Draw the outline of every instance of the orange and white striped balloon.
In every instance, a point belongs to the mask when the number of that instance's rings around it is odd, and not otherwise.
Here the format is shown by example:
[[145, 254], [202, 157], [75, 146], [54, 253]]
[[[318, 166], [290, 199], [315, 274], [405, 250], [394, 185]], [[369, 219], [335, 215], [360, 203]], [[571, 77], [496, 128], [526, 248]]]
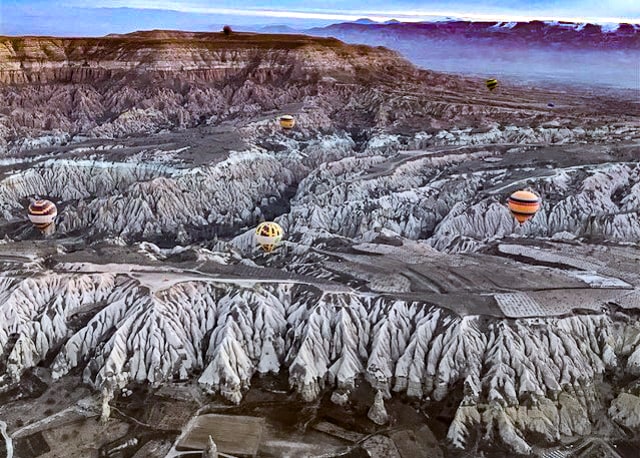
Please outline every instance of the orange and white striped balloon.
[[508, 200], [508, 205], [509, 209], [518, 222], [522, 224], [534, 216], [540, 208], [541, 204], [541, 198], [533, 192], [526, 190], [520, 190], [512, 193]]
[[54, 221], [57, 215], [57, 209], [54, 203], [48, 200], [36, 200], [29, 205], [28, 210], [28, 217], [32, 224], [39, 229], [43, 230], [50, 226]]

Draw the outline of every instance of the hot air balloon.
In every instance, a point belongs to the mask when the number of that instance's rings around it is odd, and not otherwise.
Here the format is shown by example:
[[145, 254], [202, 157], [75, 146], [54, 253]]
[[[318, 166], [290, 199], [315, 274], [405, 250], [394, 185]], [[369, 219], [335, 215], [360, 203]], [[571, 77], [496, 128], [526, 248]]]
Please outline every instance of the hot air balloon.
[[533, 192], [528, 190], [520, 190], [513, 193], [508, 199], [508, 205], [509, 209], [518, 222], [522, 224], [534, 216], [540, 208], [541, 202], [541, 198]]
[[262, 222], [257, 226], [255, 233], [255, 239], [257, 244], [266, 252], [271, 252], [281, 240], [283, 235], [283, 230], [280, 225], [274, 222]]
[[485, 83], [487, 87], [490, 91], [492, 91], [498, 86], [498, 82], [497, 79], [487, 79]]
[[28, 206], [28, 218], [35, 227], [43, 231], [50, 227], [54, 222], [57, 215], [57, 209], [54, 203], [48, 200], [35, 200]]
[[290, 115], [282, 115], [284, 116], [280, 116], [279, 121], [281, 127], [287, 129], [291, 129], [294, 127], [295, 123], [295, 119]]

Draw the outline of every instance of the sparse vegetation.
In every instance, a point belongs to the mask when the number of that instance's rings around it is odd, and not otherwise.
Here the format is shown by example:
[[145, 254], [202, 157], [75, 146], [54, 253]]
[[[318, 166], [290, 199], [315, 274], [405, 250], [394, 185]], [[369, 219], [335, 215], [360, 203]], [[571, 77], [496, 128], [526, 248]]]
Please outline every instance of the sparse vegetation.
[[21, 51], [23, 48], [23, 39], [19, 38], [11, 38], [10, 41], [11, 45], [13, 49], [16, 53]]
[[49, 60], [55, 60], [56, 54], [52, 48], [48, 45], [46, 44], [41, 47], [43, 52]]

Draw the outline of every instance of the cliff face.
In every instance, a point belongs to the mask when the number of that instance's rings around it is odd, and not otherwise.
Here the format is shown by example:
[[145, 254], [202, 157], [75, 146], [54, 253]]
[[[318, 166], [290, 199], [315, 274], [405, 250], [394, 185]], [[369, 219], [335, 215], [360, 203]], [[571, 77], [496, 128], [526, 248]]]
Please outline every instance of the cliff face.
[[92, 82], [96, 79], [113, 77], [121, 73], [180, 72], [186, 79], [210, 81], [239, 74], [237, 70], [249, 67], [258, 73], [281, 67], [321, 71], [329, 77], [334, 70], [354, 75], [356, 67], [384, 65], [401, 65], [399, 58], [390, 51], [362, 46], [350, 46], [332, 38], [314, 38], [301, 35], [266, 35], [237, 33], [227, 36], [220, 33], [198, 33], [159, 31], [108, 36], [103, 38], [84, 38], [6, 37], [0, 38], [0, 82], [14, 84], [36, 82], [71, 81], [75, 83]]
[[[314, 96], [314, 112], [328, 121], [323, 126], [312, 121], [306, 128], [356, 129], [386, 128], [397, 125], [412, 130], [484, 125], [491, 122], [517, 122], [522, 125], [536, 125], [555, 118], [545, 106], [551, 96], [563, 115], [585, 125], [606, 104], [610, 113], [612, 105], [597, 95], [582, 99], [541, 88], [500, 87], [501, 95], [498, 99], [478, 81], [418, 70], [393, 52], [381, 48], [347, 45], [334, 39], [287, 35], [232, 34], [228, 37], [214, 33], [203, 34], [159, 31], [92, 39], [65, 39], [38, 37], [0, 38], [0, 151], [8, 151], [25, 139], [52, 135], [58, 142], [67, 142], [75, 137], [113, 138], [133, 134], [148, 134], [167, 129], [219, 124], [224, 121], [246, 120], [269, 112], [274, 115]], [[635, 104], [621, 101], [614, 111], [623, 119], [639, 111]]]
[[81, 133], [98, 138], [154, 132], [163, 128], [191, 126], [253, 115], [301, 102], [306, 96], [318, 94], [321, 85], [339, 81], [350, 85], [364, 77], [394, 75], [400, 80], [410, 79], [417, 72], [409, 64], [388, 50], [346, 45], [334, 39], [322, 39], [299, 36], [231, 35], [154, 32], [96, 39], [64, 39], [33, 37], [0, 39], [0, 101], [2, 107], [0, 119], [0, 148], [20, 137], [41, 135], [47, 132], [76, 134]]

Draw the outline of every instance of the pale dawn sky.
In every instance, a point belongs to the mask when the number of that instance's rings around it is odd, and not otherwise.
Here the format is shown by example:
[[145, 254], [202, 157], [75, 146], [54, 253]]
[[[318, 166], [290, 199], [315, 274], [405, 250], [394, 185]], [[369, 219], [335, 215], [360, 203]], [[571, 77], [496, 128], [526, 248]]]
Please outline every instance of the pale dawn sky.
[[640, 0], [558, 0], [523, 0], [480, 2], [475, 1], [383, 0], [306, 0], [302, 1], [284, 0], [277, 2], [266, 0], [239, 1], [235, 0], [206, 1], [202, 0], [62, 0], [55, 2], [44, 0], [1, 0], [0, 5], [0, 34], [100, 35], [156, 28], [195, 30], [214, 30], [221, 24], [252, 25], [282, 24], [302, 28], [326, 25], [337, 22], [350, 21], [366, 17], [380, 22], [392, 19], [407, 21], [435, 20], [450, 17], [480, 21], [563, 20], [577, 22], [625, 22], [640, 23]]

